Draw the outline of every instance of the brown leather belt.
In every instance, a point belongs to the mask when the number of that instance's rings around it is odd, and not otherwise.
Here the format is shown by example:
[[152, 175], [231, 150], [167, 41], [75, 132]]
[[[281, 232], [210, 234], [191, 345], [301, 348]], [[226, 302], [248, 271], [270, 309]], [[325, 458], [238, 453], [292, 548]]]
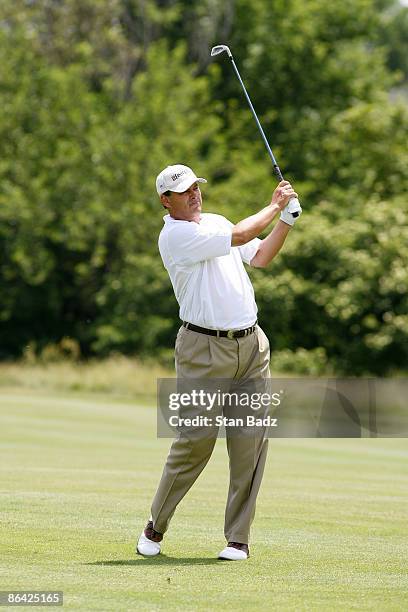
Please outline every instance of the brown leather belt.
[[257, 326], [257, 322], [252, 326], [248, 328], [240, 330], [218, 330], [203, 328], [195, 325], [188, 322], [183, 322], [182, 324], [186, 329], [200, 333], [212, 336], [221, 337], [227, 337], [231, 339], [244, 337], [251, 334], [255, 331]]

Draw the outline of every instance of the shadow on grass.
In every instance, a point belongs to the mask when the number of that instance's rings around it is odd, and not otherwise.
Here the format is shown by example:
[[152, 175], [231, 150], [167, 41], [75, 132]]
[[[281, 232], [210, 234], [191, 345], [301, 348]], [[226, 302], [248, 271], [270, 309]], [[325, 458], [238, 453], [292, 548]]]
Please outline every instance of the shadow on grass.
[[181, 565], [210, 565], [223, 562], [216, 558], [199, 558], [195, 557], [191, 558], [180, 558], [172, 557], [161, 554], [160, 556], [153, 558], [140, 557], [135, 559], [125, 560], [104, 560], [87, 563], [85, 565], [119, 566], [153, 566], [174, 565], [174, 566]]

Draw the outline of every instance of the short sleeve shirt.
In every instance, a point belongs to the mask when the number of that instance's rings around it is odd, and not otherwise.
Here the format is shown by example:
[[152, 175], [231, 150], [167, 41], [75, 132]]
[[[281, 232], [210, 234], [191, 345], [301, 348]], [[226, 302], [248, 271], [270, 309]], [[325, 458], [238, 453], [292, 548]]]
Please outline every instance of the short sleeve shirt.
[[253, 288], [244, 266], [243, 262], [249, 264], [257, 252], [261, 241], [257, 237], [241, 247], [231, 247], [233, 224], [221, 215], [202, 212], [199, 223], [174, 219], [169, 215], [164, 216], [164, 226], [159, 237], [159, 249], [164, 265], [168, 272], [180, 309], [180, 319], [202, 327], [213, 329], [243, 329], [254, 324], [257, 317], [257, 309]]

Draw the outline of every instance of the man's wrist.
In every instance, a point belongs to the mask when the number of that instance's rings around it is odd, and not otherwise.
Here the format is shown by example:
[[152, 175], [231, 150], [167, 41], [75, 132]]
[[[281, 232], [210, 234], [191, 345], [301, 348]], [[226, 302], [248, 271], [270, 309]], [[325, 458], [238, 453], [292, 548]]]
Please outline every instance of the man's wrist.
[[272, 211], [275, 217], [278, 213], [280, 213], [282, 209], [279, 206], [279, 205], [273, 202], [271, 202], [269, 206]]

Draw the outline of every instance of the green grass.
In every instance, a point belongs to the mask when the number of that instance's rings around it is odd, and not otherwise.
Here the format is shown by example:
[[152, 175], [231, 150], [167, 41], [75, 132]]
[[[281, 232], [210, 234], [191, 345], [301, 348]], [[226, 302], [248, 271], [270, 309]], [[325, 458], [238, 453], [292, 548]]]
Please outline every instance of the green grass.
[[159, 365], [155, 362], [147, 361], [143, 362], [135, 358], [126, 357], [121, 355], [116, 355], [103, 359], [95, 359], [87, 361], [75, 361], [64, 358], [54, 361], [44, 361], [33, 358], [11, 362], [0, 362], [0, 387], [14, 387], [41, 390], [54, 391], [96, 392], [108, 395], [124, 395], [134, 398], [140, 396], [151, 396], [156, 394], [157, 378], [175, 377], [174, 370]]
[[135, 541], [146, 520], [170, 441], [156, 439], [154, 408], [106, 396], [5, 389], [0, 390], [1, 422], [1, 590], [29, 589], [64, 590], [66, 609], [75, 610], [246, 610], [406, 610], [408, 598], [407, 560], [408, 442], [402, 439], [360, 440], [273, 440], [252, 534], [250, 560], [240, 563], [219, 562], [214, 558], [223, 545], [223, 516], [228, 477], [225, 440], [219, 440], [209, 465], [176, 512], [159, 558], [144, 559], [134, 554]]

